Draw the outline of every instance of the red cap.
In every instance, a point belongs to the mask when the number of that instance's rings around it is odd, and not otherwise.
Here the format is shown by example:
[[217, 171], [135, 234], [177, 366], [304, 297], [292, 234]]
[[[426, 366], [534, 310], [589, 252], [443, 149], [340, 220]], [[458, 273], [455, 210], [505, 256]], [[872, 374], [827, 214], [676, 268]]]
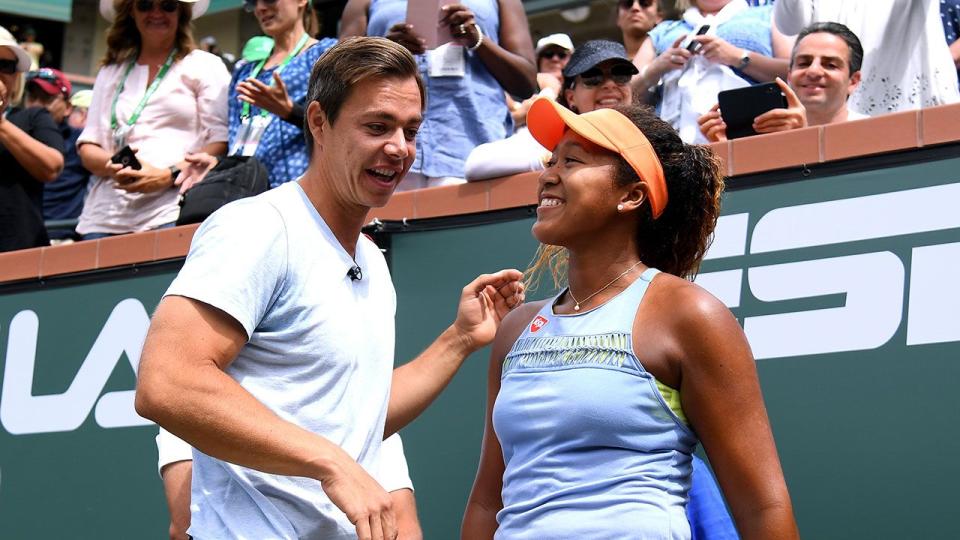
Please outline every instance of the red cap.
[[52, 96], [59, 94], [63, 95], [64, 99], [69, 99], [72, 89], [72, 85], [65, 75], [61, 71], [51, 68], [41, 68], [41, 69], [28, 72], [26, 75], [27, 82], [35, 84], [46, 93]]
[[666, 207], [668, 199], [667, 187], [661, 163], [648, 140], [634, 123], [622, 114], [612, 109], [599, 109], [579, 115], [547, 98], [540, 98], [528, 109], [527, 124], [532, 136], [547, 149], [553, 151], [567, 129], [604, 148], [617, 153], [625, 159], [645, 183], [653, 217], [658, 218]]

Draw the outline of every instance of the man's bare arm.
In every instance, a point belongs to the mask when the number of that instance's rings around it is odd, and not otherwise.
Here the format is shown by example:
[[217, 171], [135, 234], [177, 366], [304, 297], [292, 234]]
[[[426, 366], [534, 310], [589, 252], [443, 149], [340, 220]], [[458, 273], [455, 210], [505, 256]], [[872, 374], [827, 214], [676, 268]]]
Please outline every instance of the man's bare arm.
[[387, 538], [395, 536], [396, 530], [389, 496], [368, 474], [341, 449], [329, 441], [280, 418], [224, 372], [246, 342], [247, 336], [241, 325], [227, 314], [202, 302], [179, 296], [168, 296], [161, 301], [150, 326], [140, 363], [135, 406], [140, 415], [153, 420], [207, 455], [268, 473], [313, 478], [320, 481], [325, 492], [357, 527], [360, 538], [369, 537], [371, 526], [382, 526]]

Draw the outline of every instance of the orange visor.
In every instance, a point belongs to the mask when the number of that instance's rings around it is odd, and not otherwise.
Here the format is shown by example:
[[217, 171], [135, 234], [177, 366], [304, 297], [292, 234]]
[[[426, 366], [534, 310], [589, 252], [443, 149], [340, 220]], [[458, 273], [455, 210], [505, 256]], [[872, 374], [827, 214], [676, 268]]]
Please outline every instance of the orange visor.
[[547, 98], [540, 98], [534, 102], [527, 115], [527, 125], [532, 136], [548, 150], [553, 151], [568, 128], [589, 141], [622, 156], [646, 184], [653, 218], [658, 218], [666, 207], [668, 196], [665, 179], [661, 163], [647, 138], [626, 116], [612, 109], [600, 109], [579, 115]]

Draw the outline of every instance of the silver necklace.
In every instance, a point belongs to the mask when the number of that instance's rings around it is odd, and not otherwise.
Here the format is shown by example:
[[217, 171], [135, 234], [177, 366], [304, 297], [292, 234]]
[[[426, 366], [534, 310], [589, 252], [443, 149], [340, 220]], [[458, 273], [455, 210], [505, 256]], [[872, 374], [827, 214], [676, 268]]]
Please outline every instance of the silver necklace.
[[573, 294], [572, 290], [569, 286], [567, 291], [570, 296], [575, 302], [574, 312], [579, 312], [581, 304], [585, 303], [598, 294], [604, 291], [643, 262], [639, 261], [626, 270], [611, 281], [584, 299], [582, 302], [577, 300]]

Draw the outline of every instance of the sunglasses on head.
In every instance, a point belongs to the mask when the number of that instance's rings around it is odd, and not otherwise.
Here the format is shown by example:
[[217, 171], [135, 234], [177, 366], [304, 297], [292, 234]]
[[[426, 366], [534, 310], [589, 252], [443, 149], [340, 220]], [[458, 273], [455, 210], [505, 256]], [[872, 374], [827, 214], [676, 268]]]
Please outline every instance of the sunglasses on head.
[[18, 60], [16, 59], [0, 59], [0, 73], [9, 74], [14, 74], [17, 72]]
[[565, 59], [570, 55], [567, 51], [560, 49], [554, 50], [548, 50], [541, 53], [540, 56], [542, 58], [546, 58], [550, 59], [555, 58], [561, 60]]
[[39, 70], [28, 72], [26, 78], [27, 82], [38, 79], [48, 82], [56, 86], [65, 97], [69, 96], [69, 92], [55, 73], [48, 68], [40, 68]]
[[638, 3], [642, 9], [649, 8], [654, 2], [654, 0], [619, 0], [618, 4], [621, 9], [628, 10], [632, 8], [634, 3]]
[[629, 65], [619, 64], [605, 70], [595, 67], [583, 72], [580, 76], [580, 81], [584, 86], [592, 88], [601, 85], [607, 79], [613, 80], [615, 84], [622, 86], [627, 85], [633, 76], [634, 72]]
[[160, 8], [163, 12], [170, 13], [177, 11], [178, 7], [178, 0], [137, 0], [135, 3], [135, 9], [140, 12], [145, 13], [151, 12], [155, 5], [158, 3]]
[[264, 3], [265, 5], [272, 6], [276, 4], [278, 0], [244, 0], [243, 6], [245, 11], [251, 12], [255, 11], [258, 1]]

